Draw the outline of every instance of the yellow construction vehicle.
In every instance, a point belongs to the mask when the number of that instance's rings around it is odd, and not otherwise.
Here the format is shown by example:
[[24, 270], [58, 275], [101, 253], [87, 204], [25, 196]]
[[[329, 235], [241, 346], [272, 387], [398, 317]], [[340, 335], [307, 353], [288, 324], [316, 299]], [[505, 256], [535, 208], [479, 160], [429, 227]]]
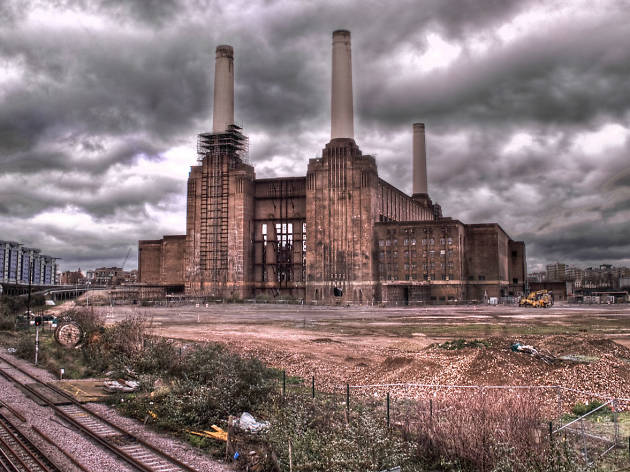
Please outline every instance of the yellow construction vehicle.
[[539, 290], [530, 292], [527, 297], [522, 297], [519, 303], [519, 306], [523, 307], [546, 308], [550, 308], [553, 304], [552, 292], [545, 290]]

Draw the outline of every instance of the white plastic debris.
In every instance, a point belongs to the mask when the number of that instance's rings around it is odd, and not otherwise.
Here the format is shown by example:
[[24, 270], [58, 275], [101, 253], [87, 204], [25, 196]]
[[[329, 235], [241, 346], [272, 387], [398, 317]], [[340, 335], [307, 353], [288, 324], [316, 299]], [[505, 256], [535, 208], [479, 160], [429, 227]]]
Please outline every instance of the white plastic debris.
[[116, 392], [131, 393], [139, 388], [139, 382], [131, 380], [127, 381], [117, 380], [113, 380], [104, 382], [104, 390], [111, 393]]
[[242, 430], [247, 431], [252, 433], [256, 433], [264, 431], [268, 429], [270, 425], [269, 422], [263, 421], [257, 421], [251, 414], [247, 412], [243, 412], [237, 422], [236, 426]]

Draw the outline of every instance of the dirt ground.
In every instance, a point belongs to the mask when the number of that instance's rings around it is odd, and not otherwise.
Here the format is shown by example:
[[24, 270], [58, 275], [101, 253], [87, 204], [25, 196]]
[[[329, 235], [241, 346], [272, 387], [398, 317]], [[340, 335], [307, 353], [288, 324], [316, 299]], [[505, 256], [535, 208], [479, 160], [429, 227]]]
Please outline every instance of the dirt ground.
[[[264, 304], [211, 304], [207, 306], [181, 306], [146, 308], [123, 306], [95, 308], [111, 323], [137, 312], [150, 319], [155, 334], [182, 340], [222, 342], [238, 353], [257, 357], [269, 365], [286, 370], [287, 374], [310, 380], [315, 375], [318, 390], [340, 391], [349, 385], [409, 383], [453, 385], [561, 385], [573, 389], [599, 393], [605, 397], [630, 398], [630, 306], [616, 305], [573, 306], [557, 305], [549, 309], [532, 309], [509, 306], [452, 306], [416, 308], [336, 307]], [[530, 355], [511, 351], [510, 346], [517, 341], [528, 344], [545, 353], [564, 358], [548, 363]], [[443, 349], [436, 344], [461, 338], [486, 341], [484, 345], [453, 350]], [[431, 389], [407, 386], [390, 387], [399, 395], [416, 397], [427, 394]], [[577, 392], [566, 392], [561, 395], [563, 404], [593, 399], [589, 394]], [[370, 387], [366, 392], [377, 394], [386, 387]]]

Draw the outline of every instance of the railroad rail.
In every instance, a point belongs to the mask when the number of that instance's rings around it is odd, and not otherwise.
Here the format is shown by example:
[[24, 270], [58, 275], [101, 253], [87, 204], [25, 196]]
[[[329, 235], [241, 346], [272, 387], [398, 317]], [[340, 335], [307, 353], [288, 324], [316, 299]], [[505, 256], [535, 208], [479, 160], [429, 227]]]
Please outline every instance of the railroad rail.
[[[34, 388], [26, 383], [19, 380], [5, 368], [0, 368], [0, 374], [8, 380], [14, 383], [47, 406], [60, 418], [82, 433], [100, 446], [124, 461], [135, 469], [144, 472], [196, 472], [193, 468], [178, 459], [167, 454], [156, 447], [109, 421], [83, 405], [70, 395], [62, 390], [43, 382], [4, 356], [0, 356], [0, 361], [4, 363], [35, 382], [40, 388]], [[64, 405], [58, 405], [42, 393], [42, 388], [47, 388], [56, 395], [64, 398]]]
[[9, 419], [0, 413], [0, 470], [8, 472], [63, 472], [50, 460], [25, 436], [20, 431]]

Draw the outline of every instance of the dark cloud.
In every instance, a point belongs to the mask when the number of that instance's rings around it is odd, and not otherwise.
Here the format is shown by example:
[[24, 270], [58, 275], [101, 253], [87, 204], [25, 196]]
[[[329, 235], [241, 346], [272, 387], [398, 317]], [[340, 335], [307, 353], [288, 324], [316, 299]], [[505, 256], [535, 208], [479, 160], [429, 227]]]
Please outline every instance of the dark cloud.
[[[498, 221], [512, 236], [527, 241], [531, 267], [556, 259], [574, 263], [627, 260], [629, 246], [624, 242], [630, 213], [630, 54], [629, 1], [611, 1], [596, 5], [583, 1], [403, 0], [387, 5], [375, 0], [342, 2], [151, 0], [0, 1], [0, 238], [21, 240], [64, 258], [63, 267], [118, 264], [137, 240], [184, 232], [186, 179], [189, 166], [195, 164], [195, 134], [210, 129], [214, 48], [222, 42], [235, 46], [236, 114], [251, 139], [251, 156], [259, 177], [304, 174], [308, 159], [318, 155], [329, 137], [330, 31], [341, 27], [352, 30], [357, 142], [365, 153], [375, 154], [381, 175], [395, 185], [410, 191], [411, 122], [427, 122], [430, 192], [449, 215], [467, 222]], [[431, 35], [448, 46], [441, 50]], [[458, 52], [448, 62], [449, 48]]]

